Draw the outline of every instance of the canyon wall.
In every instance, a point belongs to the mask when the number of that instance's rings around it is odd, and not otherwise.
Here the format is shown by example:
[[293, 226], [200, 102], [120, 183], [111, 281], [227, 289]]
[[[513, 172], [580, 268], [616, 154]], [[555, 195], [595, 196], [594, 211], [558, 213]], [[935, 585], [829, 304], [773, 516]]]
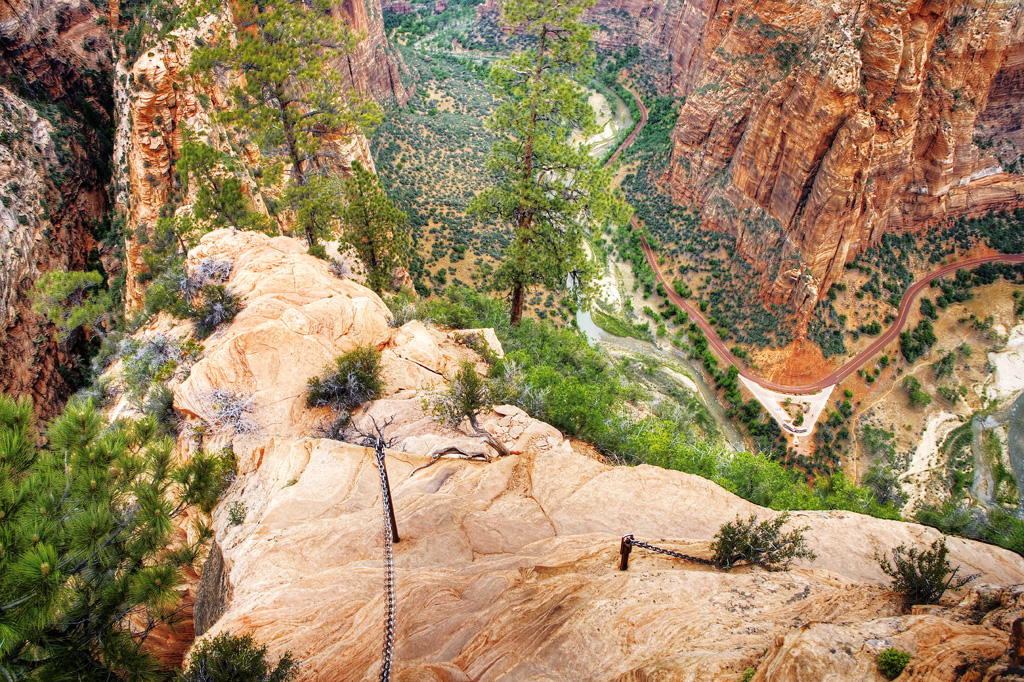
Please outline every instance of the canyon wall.
[[767, 301], [786, 304], [804, 321], [852, 256], [875, 243], [886, 231], [921, 230], [953, 215], [975, 215], [1024, 202], [1024, 122], [1024, 10], [1017, 0], [875, 0], [867, 3], [782, 0], [659, 0], [651, 4], [625, 0], [600, 0], [590, 13], [599, 45], [610, 50], [638, 44], [643, 54], [668, 61], [668, 76], [654, 82], [661, 91], [685, 98], [674, 133], [672, 160], [660, 183], [677, 203], [701, 209], [704, 227], [728, 231], [738, 238], [740, 253], [763, 271], [762, 295]]
[[[126, 298], [129, 309], [140, 307], [144, 299], [146, 267], [141, 253], [157, 220], [176, 205], [179, 213], [188, 212], [192, 197], [180, 196], [181, 180], [175, 177], [174, 164], [181, 148], [183, 131], [186, 127], [226, 154], [237, 155], [228, 130], [215, 122], [215, 114], [224, 109], [230, 84], [229, 75], [222, 75], [211, 86], [203, 85], [197, 76], [186, 75], [195, 41], [214, 37], [226, 19], [212, 15], [203, 18], [197, 27], [178, 29], [156, 44], [147, 47], [133, 63], [118, 62], [115, 80], [115, 95], [120, 116], [115, 151], [115, 193], [117, 206], [126, 216], [128, 227], [125, 244], [127, 273]], [[404, 105], [413, 89], [401, 83], [402, 61], [386, 39], [379, 0], [347, 0], [333, 10], [337, 20], [347, 22], [362, 38], [351, 54], [339, 58], [333, 63], [355, 89], [382, 102], [392, 99]], [[373, 169], [366, 138], [358, 136], [349, 141], [334, 141], [339, 159], [358, 159]], [[243, 168], [244, 182], [250, 190], [256, 187], [255, 179]], [[257, 197], [257, 208], [266, 210]]]
[[68, 351], [85, 340], [78, 334], [62, 345], [56, 341], [52, 325], [32, 310], [29, 293], [36, 279], [46, 271], [84, 269], [91, 249], [99, 246], [99, 256], [111, 275], [117, 274], [117, 260], [92, 238], [90, 223], [100, 221], [107, 207], [106, 187], [109, 163], [101, 159], [109, 155], [106, 127], [110, 124], [109, 84], [110, 52], [105, 28], [96, 23], [97, 12], [91, 3], [81, 0], [40, 3], [16, 0], [0, 7], [0, 102], [0, 391], [33, 398], [38, 416], [46, 417], [59, 410], [75, 382], [73, 357]]
[[340, 72], [347, 75], [352, 86], [361, 92], [369, 94], [379, 101], [393, 99], [400, 105], [405, 105], [414, 90], [410, 78], [406, 76], [407, 84], [403, 85], [402, 78], [405, 67], [400, 56], [387, 39], [384, 27], [381, 0], [344, 0], [335, 9], [335, 16], [347, 23], [364, 36], [351, 55], [344, 58], [338, 68]]
[[842, 3], [745, 0], [717, 3], [700, 33], [700, 45], [688, 58], [695, 70], [680, 70], [674, 84], [676, 94], [686, 96], [673, 136], [672, 162], [660, 182], [677, 203], [701, 208], [705, 226], [734, 233], [740, 252], [764, 272], [762, 294], [767, 301], [787, 304], [803, 321], [854, 254], [877, 242], [885, 231], [922, 229], [942, 218], [1017, 205], [1024, 199], [1024, 177], [1005, 172], [1020, 134], [1021, 29], [1023, 7], [1013, 0], [980, 3], [962, 0]]

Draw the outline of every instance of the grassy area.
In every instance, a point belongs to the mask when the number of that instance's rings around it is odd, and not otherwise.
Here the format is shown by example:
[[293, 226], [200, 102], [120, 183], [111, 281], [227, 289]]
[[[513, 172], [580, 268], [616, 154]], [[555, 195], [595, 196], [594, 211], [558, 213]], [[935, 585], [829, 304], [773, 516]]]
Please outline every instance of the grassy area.
[[409, 48], [400, 48], [405, 62], [418, 82], [417, 94], [405, 108], [388, 111], [385, 122], [375, 132], [371, 144], [381, 182], [400, 209], [408, 214], [415, 248], [410, 270], [419, 292], [440, 294], [449, 283], [479, 286], [487, 291], [490, 273], [508, 242], [509, 228], [490, 221], [482, 221], [465, 213], [469, 201], [488, 184], [485, 161], [495, 138], [483, 125], [493, 108], [493, 101], [478, 71], [471, 65], [448, 58], [427, 57]]
[[615, 336], [633, 338], [643, 341], [651, 341], [652, 337], [648, 323], [632, 323], [620, 317], [605, 312], [595, 308], [592, 312], [592, 319], [597, 326], [608, 333]]

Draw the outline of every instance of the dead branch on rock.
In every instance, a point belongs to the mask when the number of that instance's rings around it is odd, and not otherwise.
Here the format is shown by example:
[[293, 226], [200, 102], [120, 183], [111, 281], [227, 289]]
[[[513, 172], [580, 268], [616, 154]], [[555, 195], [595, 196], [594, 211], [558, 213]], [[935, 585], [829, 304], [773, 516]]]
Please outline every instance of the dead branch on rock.
[[418, 467], [410, 472], [410, 476], [421, 470], [429, 467], [447, 455], [452, 454], [456, 454], [460, 455], [460, 459], [473, 460], [489, 462], [493, 461], [493, 458], [485, 452], [471, 452], [463, 449], [457, 445], [453, 444], [436, 445], [428, 455], [431, 460], [426, 464]]

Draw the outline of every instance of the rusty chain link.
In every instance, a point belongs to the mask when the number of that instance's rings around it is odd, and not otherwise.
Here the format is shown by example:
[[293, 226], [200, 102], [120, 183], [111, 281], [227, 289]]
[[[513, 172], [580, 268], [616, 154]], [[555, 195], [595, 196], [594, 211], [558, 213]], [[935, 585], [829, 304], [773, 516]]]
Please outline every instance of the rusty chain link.
[[386, 572], [385, 585], [386, 616], [385, 623], [385, 635], [383, 647], [382, 663], [379, 678], [380, 682], [389, 682], [391, 670], [393, 645], [395, 636], [395, 589], [393, 549], [394, 534], [393, 536], [391, 500], [385, 465], [383, 439], [378, 437], [375, 446], [375, 455], [380, 475], [382, 494], [384, 536], [384, 559]]
[[621, 561], [620, 564], [620, 570], [626, 570], [628, 566], [628, 557], [632, 547], [639, 547], [654, 552], [696, 563], [704, 565], [715, 566], [714, 561], [659, 547], [643, 541], [637, 540], [630, 534], [622, 537], [620, 548]]

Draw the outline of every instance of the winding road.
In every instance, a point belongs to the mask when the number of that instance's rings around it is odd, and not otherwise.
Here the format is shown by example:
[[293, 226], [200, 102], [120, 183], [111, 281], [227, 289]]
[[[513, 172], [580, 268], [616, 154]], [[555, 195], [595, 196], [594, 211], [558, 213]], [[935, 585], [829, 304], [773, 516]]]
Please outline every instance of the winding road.
[[[890, 343], [896, 339], [905, 326], [915, 299], [933, 280], [953, 274], [959, 269], [975, 267], [987, 263], [1024, 263], [1024, 254], [980, 256], [952, 262], [928, 274], [910, 286], [904, 294], [896, 318], [891, 326], [866, 348], [840, 367], [813, 383], [800, 385], [787, 385], [765, 379], [753, 373], [735, 356], [700, 312], [675, 292], [671, 282], [667, 280], [658, 265], [656, 256], [645, 237], [641, 235], [642, 247], [646, 258], [658, 281], [662, 283], [668, 298], [673, 304], [686, 311], [707, 337], [709, 346], [723, 363], [735, 365], [742, 376], [766, 389], [785, 394], [804, 395], [817, 393], [844, 380]], [[635, 100], [640, 110], [641, 120], [608, 161], [608, 165], [614, 163], [623, 151], [635, 141], [648, 119], [648, 111], [635, 92], [623, 85]], [[640, 226], [635, 216], [630, 220], [633, 228], [639, 230]]]

